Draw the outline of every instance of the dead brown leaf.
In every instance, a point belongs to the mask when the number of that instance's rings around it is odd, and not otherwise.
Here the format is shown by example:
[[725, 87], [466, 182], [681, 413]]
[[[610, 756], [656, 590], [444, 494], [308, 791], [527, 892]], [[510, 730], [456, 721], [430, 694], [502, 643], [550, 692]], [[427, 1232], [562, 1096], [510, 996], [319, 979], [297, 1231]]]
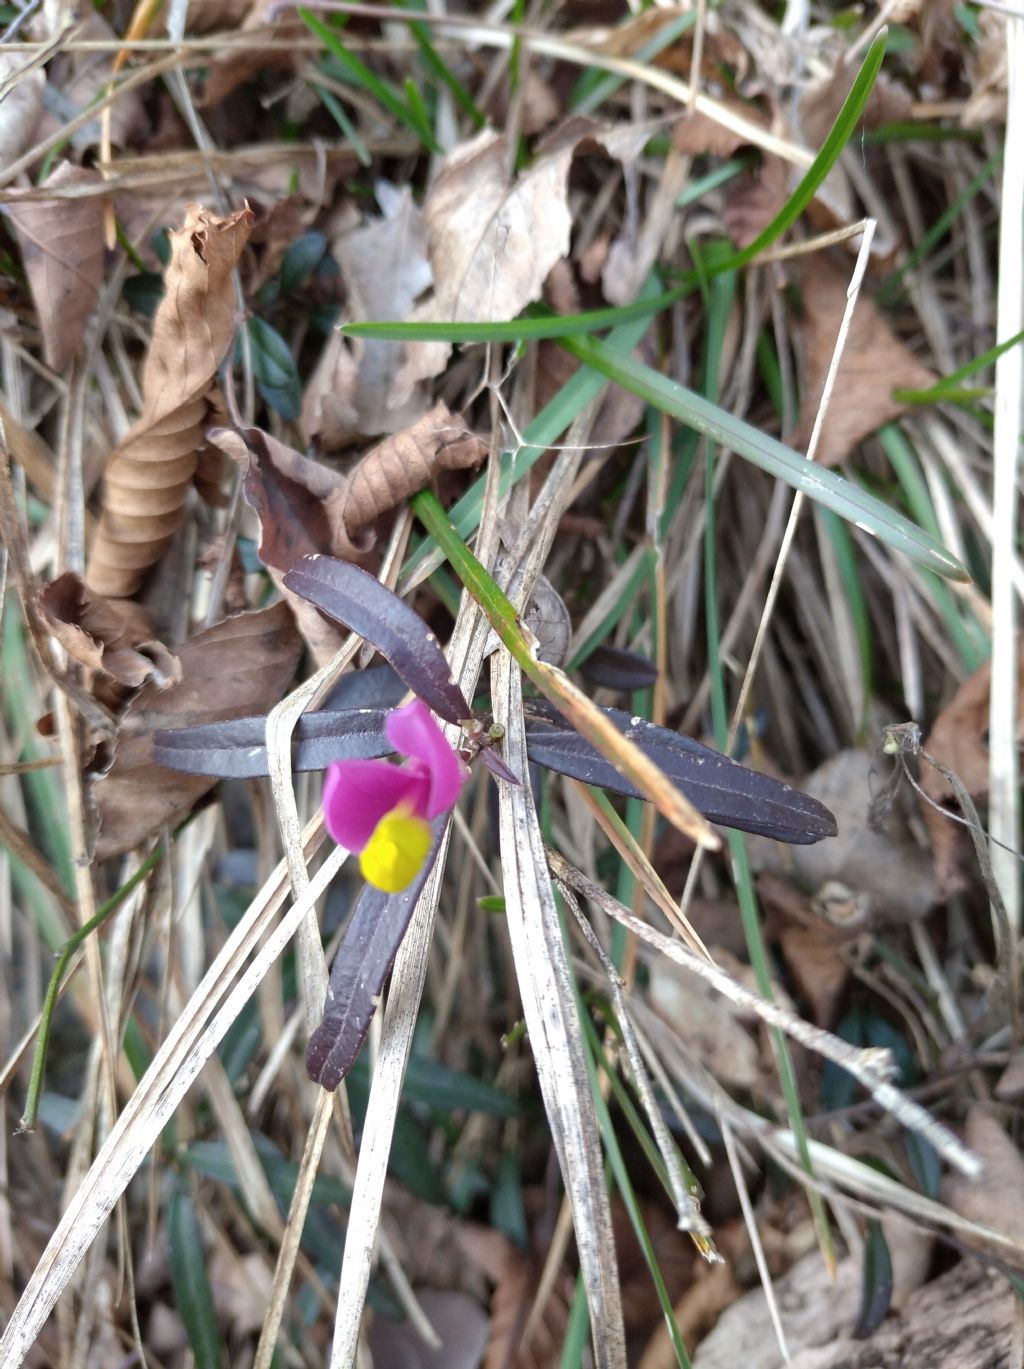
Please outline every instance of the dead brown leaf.
[[835, 1019], [837, 1006], [849, 976], [849, 967], [841, 952], [842, 945], [849, 940], [848, 930], [837, 927], [816, 913], [812, 901], [794, 885], [781, 877], [765, 873], [757, 881], [758, 896], [769, 914], [769, 934], [778, 940], [789, 969], [800, 992], [810, 1005], [812, 1020], [819, 1026], [830, 1027]]
[[[41, 331], [46, 363], [60, 374], [80, 351], [87, 321], [96, 305], [104, 270], [103, 201], [97, 196], [69, 199], [11, 201], [6, 210], [15, 227]], [[100, 178], [96, 171], [60, 162], [43, 185], [54, 188], [97, 183]]]
[[[848, 1335], [849, 1324], [841, 1326], [829, 1344], [816, 1338], [814, 1345], [794, 1355], [790, 1369], [992, 1369], [1016, 1363], [1009, 1350], [1015, 1298], [1003, 1280], [974, 1260], [964, 1260], [939, 1278], [912, 1293], [900, 1315], [889, 1319], [867, 1340], [855, 1340]], [[706, 1369], [699, 1356], [693, 1369]]]
[[[673, 148], [681, 154], [693, 156], [707, 154], [723, 157], [730, 157], [741, 147], [748, 144], [748, 139], [704, 113], [691, 109], [676, 123], [672, 138]], [[727, 97], [717, 102], [725, 109], [767, 129], [770, 122], [761, 112], [747, 102]]]
[[964, 127], [973, 128], [996, 122], [1006, 122], [1008, 70], [1007, 39], [1007, 16], [983, 8], [978, 12], [977, 21], [980, 35], [977, 44], [969, 48], [966, 62], [969, 93], [961, 118]]
[[[961, 686], [936, 719], [924, 744], [924, 750], [957, 776], [973, 799], [987, 796], [989, 780], [989, 750], [987, 745], [991, 662], [986, 660]], [[959, 865], [959, 856], [967, 839], [965, 829], [925, 802], [921, 804], [921, 811], [931, 839], [937, 875], [940, 885], [947, 893], [963, 887], [964, 880]], [[955, 799], [953, 788], [939, 770], [922, 758], [919, 779], [922, 789], [936, 803], [944, 805]], [[1018, 652], [1017, 710], [1019, 716], [1024, 716], [1024, 653]], [[959, 805], [954, 802], [951, 810], [961, 817]]]
[[102, 522], [92, 546], [86, 578], [91, 589], [111, 597], [128, 597], [136, 592], [147, 570], [158, 560], [182, 520], [184, 500], [193, 476], [207, 412], [207, 395], [234, 334], [236, 306], [231, 274], [247, 241], [253, 217], [248, 206], [223, 219], [196, 205], [191, 205], [183, 228], [170, 234], [171, 258], [165, 274], [165, 294], [154, 319], [153, 335], [143, 374], [143, 413], [106, 465]]
[[[883, 830], [875, 831], [867, 821], [872, 799], [885, 774], [876, 776], [874, 758], [865, 751], [851, 749], [838, 753], [801, 781], [800, 787], [827, 805], [837, 815], [838, 837], [812, 846], [787, 848], [784, 866], [800, 884], [815, 893], [838, 882], [854, 894], [866, 896], [873, 921], [907, 921], [925, 916], [940, 897], [931, 856], [913, 843], [902, 809], [897, 806], [889, 813]], [[778, 846], [761, 838], [749, 838], [750, 858], [756, 869], [782, 874], [784, 867]]]
[[347, 634], [307, 601], [282, 586], [283, 575], [302, 555], [322, 553], [343, 554], [334, 537], [326, 500], [345, 487], [344, 476], [304, 456], [259, 429], [234, 430], [221, 428], [209, 430], [209, 440], [240, 465], [243, 472], [243, 495], [256, 514], [260, 528], [259, 555], [274, 582], [292, 608], [298, 628], [318, 665], [323, 665], [333, 657]]
[[723, 211], [723, 219], [727, 232], [739, 248], [743, 249], [756, 239], [780, 212], [788, 197], [790, 168], [781, 158], [771, 154], [765, 154], [758, 168], [739, 178], [733, 190], [727, 195]]
[[128, 707], [120, 729], [112, 768], [91, 786], [91, 797], [99, 824], [95, 856], [99, 859], [129, 851], [168, 823], [175, 824], [216, 781], [208, 777], [188, 775], [164, 769], [151, 759], [153, 734], [160, 729], [182, 727], [266, 712], [282, 698], [293, 676], [303, 648], [288, 605], [282, 601], [269, 608], [232, 617], [193, 636], [178, 649], [182, 675], [179, 683], [164, 691], [146, 683]]
[[[525, 172], [509, 180], [510, 151], [507, 138], [488, 129], [454, 149], [446, 158], [426, 197], [422, 211], [434, 284], [433, 296], [409, 315], [411, 321], [493, 321], [513, 318], [541, 295], [544, 281], [555, 262], [568, 253], [571, 221], [567, 200], [568, 175], [573, 153], [582, 132], [575, 126], [562, 136], [556, 135]], [[449, 343], [406, 343], [405, 359], [393, 382], [390, 403], [404, 405], [418, 383], [441, 372], [452, 350]]]
[[56, 460], [53, 453], [45, 441], [34, 431], [26, 427], [16, 419], [0, 396], [0, 432], [12, 457], [22, 468], [29, 481], [43, 498], [49, 501], [53, 498], [56, 469]]
[[5, 167], [16, 161], [31, 144], [41, 115], [46, 81], [45, 72], [40, 68], [26, 72], [30, 59], [18, 52], [0, 52], [0, 167]]
[[90, 594], [77, 573], [67, 572], [44, 587], [38, 597], [40, 619], [73, 659], [90, 670], [98, 672], [129, 688], [138, 688], [149, 680], [159, 690], [181, 681], [179, 660], [161, 643], [152, 639], [135, 604], [119, 605]]
[[328, 496], [328, 512], [336, 544], [347, 549], [339, 553], [354, 558], [373, 546], [372, 526], [377, 520], [438, 478], [442, 473], [469, 469], [479, 465], [486, 455], [487, 448], [441, 401], [407, 430], [391, 436], [365, 454], [347, 477], [343, 488]]
[[[428, 403], [424, 387], [416, 384], [401, 404], [389, 405], [392, 386], [403, 359], [402, 349], [394, 343], [370, 339], [348, 339], [336, 330], [331, 336], [305, 393], [300, 426], [307, 440], [316, 439], [323, 450], [332, 450], [359, 439], [403, 430], [419, 417]], [[385, 217], [370, 220], [354, 231], [346, 231], [334, 238], [331, 250], [342, 271], [349, 294], [347, 320], [404, 320], [434, 278], [426, 254], [426, 240], [422, 217], [408, 189], [380, 183], [376, 193]]]
[[[795, 1264], [776, 1284], [775, 1293], [781, 1310], [789, 1349], [795, 1355], [804, 1348], [826, 1345], [854, 1324], [861, 1291], [861, 1262], [850, 1257], [840, 1262], [832, 1278], [819, 1251], [814, 1250]], [[763, 1288], [757, 1287], [727, 1308], [710, 1334], [700, 1343], [692, 1359], [694, 1369], [778, 1369], [784, 1362], [774, 1334]]]
[[[1003, 1125], [988, 1107], [976, 1103], [968, 1111], [964, 1135], [965, 1144], [983, 1161], [981, 1177], [970, 1179], [950, 1173], [943, 1186], [943, 1197], [955, 1211], [972, 1222], [989, 1227], [1019, 1244], [1020, 1264], [1024, 1268], [1024, 1159], [1017, 1144], [1009, 1137]], [[986, 1248], [981, 1240], [968, 1235], [962, 1238], [981, 1249]]]
[[[926, 388], [938, 379], [893, 332], [865, 290], [860, 291], [815, 456], [821, 464], [831, 467], [846, 459], [869, 434], [906, 411], [907, 406], [893, 399], [892, 390]], [[800, 419], [793, 445], [803, 449], [810, 437], [846, 304], [849, 279], [820, 252], [812, 254], [804, 265], [801, 281], [805, 315], [802, 336], [802, 398]]]

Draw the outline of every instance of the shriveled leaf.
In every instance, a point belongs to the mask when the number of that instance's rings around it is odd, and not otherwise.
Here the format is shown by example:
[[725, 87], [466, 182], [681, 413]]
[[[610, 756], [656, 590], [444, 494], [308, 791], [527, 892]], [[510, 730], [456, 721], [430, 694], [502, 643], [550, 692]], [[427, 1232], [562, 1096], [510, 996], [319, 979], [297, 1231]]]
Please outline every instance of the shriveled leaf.
[[[156, 733], [153, 757], [162, 766], [192, 774], [226, 778], [255, 778], [270, 774], [266, 745], [266, 717], [255, 716]], [[322, 770], [334, 760], [384, 757], [394, 750], [384, 732], [384, 722], [390, 708], [353, 708], [328, 710], [301, 715], [293, 733], [292, 772]]]
[[[508, 138], [488, 129], [453, 150], [446, 158], [424, 201], [423, 216], [434, 283], [433, 296], [410, 315], [411, 321], [486, 321], [512, 319], [529, 303], [539, 299], [546, 274], [569, 250], [571, 221], [567, 200], [568, 174], [577, 137], [555, 142], [510, 184], [508, 170], [510, 164]], [[409, 343], [405, 361], [392, 384], [391, 403], [403, 404], [419, 382], [440, 373], [451, 352], [450, 343]]]
[[7, 51], [0, 54], [0, 165], [5, 167], [13, 163], [31, 143], [43, 108], [43, 95], [46, 84], [45, 71], [40, 68], [21, 74], [31, 61], [31, 54]]
[[[40, 199], [9, 203], [5, 210], [14, 224], [43, 339], [44, 354], [48, 365], [61, 374], [80, 351], [87, 322], [96, 305], [104, 270], [103, 201], [98, 195], [67, 199]], [[99, 182], [99, 172], [61, 161], [43, 185], [52, 189]]]
[[[690, 738], [611, 708], [602, 710], [618, 730], [653, 760], [699, 811], [712, 822], [791, 843], [806, 844], [836, 835], [836, 821], [827, 808], [815, 799], [770, 776], [751, 770]], [[527, 740], [531, 760], [566, 775], [623, 794], [640, 797], [640, 792], [582, 736], [570, 728], [555, 708], [545, 701], [532, 700], [527, 705]]]
[[354, 565], [326, 556], [305, 556], [284, 577], [284, 585], [357, 633], [376, 648], [410, 688], [439, 716], [454, 724], [471, 716], [471, 709], [452, 677], [446, 660], [434, 634], [410, 606], [372, 576]]
[[102, 672], [120, 684], [134, 689], [150, 679], [161, 689], [180, 680], [180, 666], [175, 656], [159, 641], [152, 640], [142, 623], [142, 611], [126, 612], [118, 605], [89, 594], [77, 573], [67, 572], [43, 588], [37, 600], [41, 619], [73, 659], [90, 669]]
[[[356, 439], [401, 431], [421, 416], [427, 402], [421, 386], [416, 385], [403, 405], [390, 406], [388, 400], [393, 380], [402, 362], [402, 350], [392, 343], [372, 339], [352, 340], [335, 331], [330, 338], [303, 398], [301, 428], [307, 440], [317, 439], [321, 449], [332, 450]], [[335, 236], [331, 250], [340, 267], [348, 292], [347, 320], [407, 319], [416, 301], [433, 282], [421, 214], [408, 187], [399, 188], [378, 181], [376, 192], [384, 217], [368, 220], [355, 230]]]
[[198, 205], [191, 205], [182, 229], [171, 234], [171, 259], [165, 274], [165, 294], [154, 321], [153, 334], [143, 373], [143, 412], [108, 462], [105, 474], [102, 520], [90, 554], [86, 578], [91, 589], [115, 597], [128, 597], [137, 590], [146, 571], [158, 560], [182, 520], [185, 498], [193, 476], [208, 410], [207, 396], [234, 334], [236, 307], [232, 273], [247, 242], [254, 216], [248, 206], [223, 219]]
[[587, 681], [594, 685], [626, 692], [648, 688], [656, 681], [658, 672], [655, 663], [639, 654], [630, 650], [602, 645], [596, 648], [580, 666], [580, 672]]
[[353, 911], [342, 943], [333, 962], [323, 1019], [311, 1036], [305, 1053], [308, 1076], [330, 1092], [337, 1088], [350, 1070], [367, 1035], [385, 979], [391, 969], [419, 897], [436, 860], [447, 819], [447, 814], [434, 821], [432, 845], [420, 873], [406, 889], [394, 895], [366, 885]]
[[261, 561], [270, 569], [285, 572], [302, 556], [336, 550], [325, 500], [344, 486], [346, 480], [340, 474], [292, 449], [259, 428], [216, 428], [209, 430], [208, 440], [238, 463], [243, 472], [243, 495], [258, 517], [260, 533], [258, 552]]
[[[970, 1221], [992, 1229], [1014, 1240], [1020, 1252], [1024, 1252], [1024, 1160], [1017, 1144], [1007, 1133], [1001, 1121], [980, 1103], [969, 1108], [964, 1137], [966, 1143], [983, 1161], [983, 1171], [980, 1177], [970, 1180], [958, 1175], [948, 1175], [943, 1190], [943, 1198], [958, 1213]], [[963, 1239], [970, 1245], [985, 1248], [983, 1239], [966, 1234]]]
[[839, 829], [837, 841], [792, 852], [784, 862], [781, 853], [766, 842], [751, 843], [750, 853], [755, 869], [783, 873], [787, 865], [799, 883], [815, 893], [831, 882], [843, 884], [854, 899], [863, 899], [873, 922], [903, 922], [925, 917], [939, 896], [932, 860], [914, 841], [902, 810], [893, 808], [882, 830], [875, 831], [868, 821], [873, 791], [875, 763], [871, 754], [853, 748], [836, 754], [802, 780], [802, 787], [836, 814]]
[[90, 790], [100, 825], [96, 854], [100, 859], [131, 849], [166, 824], [178, 821], [215, 782], [214, 778], [182, 774], [163, 768], [153, 757], [153, 734], [163, 729], [225, 720], [269, 709], [285, 694], [301, 655], [302, 643], [287, 605], [281, 602], [267, 609], [237, 615], [193, 636], [178, 649], [182, 675], [180, 683], [161, 692], [151, 683], [144, 686], [128, 708], [119, 733], [113, 766]]
[[346, 555], [364, 552], [373, 546], [375, 538], [372, 527], [375, 521], [430, 484], [443, 472], [468, 469], [479, 465], [487, 453], [484, 444], [465, 428], [458, 415], [452, 415], [444, 401], [440, 401], [410, 427], [387, 438], [364, 455], [348, 476], [344, 487], [330, 498], [330, 515], [336, 536]]
[[[905, 412], [908, 406], [892, 399], [893, 389], [926, 389], [938, 379], [893, 332], [865, 289], [857, 301], [816, 452], [816, 460], [827, 467], [843, 462], [865, 438], [880, 427]], [[823, 253], [812, 253], [806, 261], [800, 282], [804, 306], [802, 399], [800, 421], [793, 445], [802, 449], [809, 440], [847, 301], [849, 275], [834, 267]]]

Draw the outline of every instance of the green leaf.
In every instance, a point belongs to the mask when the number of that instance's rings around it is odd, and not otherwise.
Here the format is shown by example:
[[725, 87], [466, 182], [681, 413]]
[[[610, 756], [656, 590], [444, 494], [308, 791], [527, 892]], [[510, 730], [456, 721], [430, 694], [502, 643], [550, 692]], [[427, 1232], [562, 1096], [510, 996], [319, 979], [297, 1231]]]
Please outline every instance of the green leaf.
[[781, 479], [825, 507], [877, 537], [927, 569], [951, 579], [967, 581], [971, 578], [961, 564], [940, 542], [881, 501], [833, 471], [822, 468], [774, 438], [630, 356], [622, 356], [595, 339], [564, 338], [561, 344], [586, 364], [665, 413], [744, 457], [777, 479]]
[[880, 1224], [872, 1218], [869, 1222], [863, 1258], [861, 1304], [852, 1334], [855, 1339], [866, 1339], [880, 1326], [889, 1311], [893, 1289], [893, 1273], [890, 1253]]
[[289, 246], [282, 261], [279, 273], [280, 294], [287, 295], [302, 286], [316, 268], [327, 250], [327, 241], [325, 235], [317, 230], [310, 230], [304, 233]]
[[295, 360], [285, 339], [267, 322], [257, 317], [251, 317], [246, 324], [252, 348], [253, 373], [259, 393], [266, 403], [287, 421], [294, 421], [298, 418], [301, 406], [301, 387]]
[[197, 1369], [219, 1369], [222, 1364], [221, 1339], [206, 1269], [206, 1255], [192, 1198], [184, 1191], [179, 1189], [171, 1195], [168, 1219], [170, 1269], [178, 1312], [186, 1329]]

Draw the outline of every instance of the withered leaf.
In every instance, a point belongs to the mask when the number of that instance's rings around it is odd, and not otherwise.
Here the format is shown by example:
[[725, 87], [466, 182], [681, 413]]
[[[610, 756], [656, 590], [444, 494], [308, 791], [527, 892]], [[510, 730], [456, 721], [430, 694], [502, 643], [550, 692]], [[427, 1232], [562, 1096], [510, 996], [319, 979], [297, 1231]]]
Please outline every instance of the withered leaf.
[[[395, 343], [371, 339], [349, 339], [336, 330], [330, 337], [303, 399], [301, 429], [307, 440], [317, 439], [322, 450], [332, 450], [361, 438], [396, 432], [410, 426], [422, 413], [427, 403], [421, 386], [416, 386], [400, 406], [388, 404], [392, 383], [402, 361], [402, 351]], [[433, 279], [428, 259], [421, 214], [407, 186], [400, 190], [384, 181], [377, 183], [377, 197], [385, 216], [334, 237], [331, 250], [341, 269], [348, 291], [347, 320], [404, 320]]]
[[471, 710], [452, 675], [436, 637], [412, 608], [373, 576], [353, 565], [327, 556], [308, 556], [299, 561], [284, 577], [284, 585], [354, 631], [375, 647], [404, 681], [435, 713], [454, 724], [471, 716]]
[[43, 95], [46, 84], [45, 71], [40, 68], [25, 72], [32, 60], [31, 54], [7, 51], [0, 53], [0, 166], [6, 167], [15, 162], [33, 138], [43, 105]]
[[179, 660], [161, 643], [151, 639], [137, 612], [130, 612], [135, 605], [121, 606], [90, 594], [77, 574], [69, 571], [44, 587], [37, 598], [41, 620], [72, 659], [92, 670], [101, 672], [124, 686], [135, 688], [150, 680], [161, 689], [177, 683], [181, 677]]
[[[830, 811], [817, 800], [768, 775], [749, 769], [690, 738], [608, 707], [602, 710], [618, 729], [659, 766], [685, 796], [709, 821], [793, 844], [809, 844], [837, 834], [836, 822]], [[563, 774], [629, 796], [640, 797], [640, 792], [545, 700], [530, 700], [527, 706], [527, 744], [531, 760]]]
[[[822, 465], [831, 467], [846, 459], [864, 438], [905, 411], [907, 406], [893, 399], [892, 390], [927, 388], [938, 379], [893, 332], [864, 289], [857, 302], [815, 456]], [[805, 311], [803, 342], [803, 378], [800, 420], [793, 444], [802, 449], [810, 438], [847, 300], [848, 279], [819, 252], [809, 255], [800, 281]]]
[[153, 756], [153, 734], [162, 729], [226, 720], [268, 710], [285, 694], [301, 655], [302, 643], [287, 604], [279, 603], [270, 608], [237, 615], [194, 635], [177, 650], [183, 676], [178, 684], [161, 692], [151, 683], [144, 685], [125, 713], [111, 770], [92, 785], [91, 795], [100, 825], [96, 854], [99, 859], [130, 850], [166, 824], [177, 822], [215, 782], [214, 778], [181, 774], [158, 765]]
[[[485, 130], [449, 153], [426, 197], [422, 211], [435, 287], [432, 296], [409, 315], [411, 321], [489, 321], [515, 318], [527, 304], [539, 298], [548, 272], [569, 250], [571, 222], [567, 199], [568, 174], [577, 137], [554, 141], [533, 163], [510, 183], [508, 140], [492, 130]], [[419, 382], [441, 372], [452, 350], [446, 342], [407, 344], [404, 363], [395, 377], [389, 403], [402, 405]]]
[[194, 204], [190, 206], [183, 228], [170, 234], [171, 258], [165, 274], [165, 293], [154, 320], [153, 335], [143, 373], [143, 412], [109, 461], [106, 470], [101, 523], [91, 550], [86, 579], [91, 589], [115, 597], [128, 597], [137, 590], [146, 571], [158, 560], [182, 520], [185, 496], [192, 480], [207, 413], [207, 396], [235, 331], [235, 299], [231, 275], [246, 244], [254, 217], [248, 206], [223, 219]]
[[[87, 322], [96, 305], [104, 267], [103, 222], [103, 200], [96, 195], [79, 198], [12, 200], [6, 211], [15, 227], [43, 339], [44, 355], [48, 365], [60, 374], [80, 351]], [[44, 189], [96, 183], [100, 173], [62, 160], [46, 180]]]
[[365, 886], [356, 904], [332, 967], [323, 1019], [309, 1039], [305, 1064], [310, 1077], [328, 1091], [336, 1089], [353, 1065], [368, 1032], [385, 978], [389, 973], [421, 892], [436, 860], [449, 815], [444, 815], [434, 821], [432, 844], [421, 871], [405, 890], [391, 895], [370, 885]]
[[237, 462], [243, 471], [243, 496], [257, 514], [260, 531], [258, 555], [267, 567], [284, 573], [302, 556], [336, 550], [326, 506], [326, 499], [345, 485], [344, 476], [314, 461], [257, 428], [233, 429], [213, 428], [207, 434], [209, 441]]

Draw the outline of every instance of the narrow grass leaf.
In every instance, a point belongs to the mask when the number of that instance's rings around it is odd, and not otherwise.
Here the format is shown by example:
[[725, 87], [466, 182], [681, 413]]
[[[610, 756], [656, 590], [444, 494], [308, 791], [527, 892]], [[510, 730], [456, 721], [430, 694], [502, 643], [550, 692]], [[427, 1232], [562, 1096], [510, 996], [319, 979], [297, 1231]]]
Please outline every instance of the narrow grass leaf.
[[391, 969], [420, 896], [435, 863], [447, 823], [447, 815], [435, 821], [431, 848], [420, 872], [407, 888], [396, 894], [386, 893], [369, 884], [363, 888], [333, 963], [323, 1019], [309, 1039], [306, 1055], [306, 1068], [310, 1078], [329, 1091], [335, 1090], [351, 1069], [367, 1035], [385, 979]]
[[457, 724], [473, 714], [461, 691], [452, 679], [448, 663], [435, 636], [413, 609], [373, 576], [350, 563], [323, 555], [302, 557], [282, 579], [285, 586], [363, 637], [381, 653], [411, 690], [443, 719]]
[[[837, 834], [833, 813], [817, 800], [768, 775], [752, 770], [691, 738], [660, 727], [616, 709], [606, 708], [601, 711], [627, 739], [635, 743], [710, 821], [793, 844], [809, 844]], [[567, 725], [555, 708], [542, 700], [531, 700], [527, 706], [527, 743], [531, 761], [576, 779], [633, 797], [645, 796], [582, 736]]]
[[971, 578], [959, 561], [935, 538], [879, 500], [832, 470], [821, 468], [785, 444], [632, 357], [613, 352], [594, 339], [566, 338], [561, 343], [582, 361], [678, 421], [733, 450], [763, 470], [876, 537], [929, 570], [955, 580], [967, 581]]
[[588, 683], [625, 692], [645, 689], [653, 685], [657, 679], [658, 673], [656, 664], [648, 658], [627, 649], [599, 644], [580, 666], [580, 672]]

